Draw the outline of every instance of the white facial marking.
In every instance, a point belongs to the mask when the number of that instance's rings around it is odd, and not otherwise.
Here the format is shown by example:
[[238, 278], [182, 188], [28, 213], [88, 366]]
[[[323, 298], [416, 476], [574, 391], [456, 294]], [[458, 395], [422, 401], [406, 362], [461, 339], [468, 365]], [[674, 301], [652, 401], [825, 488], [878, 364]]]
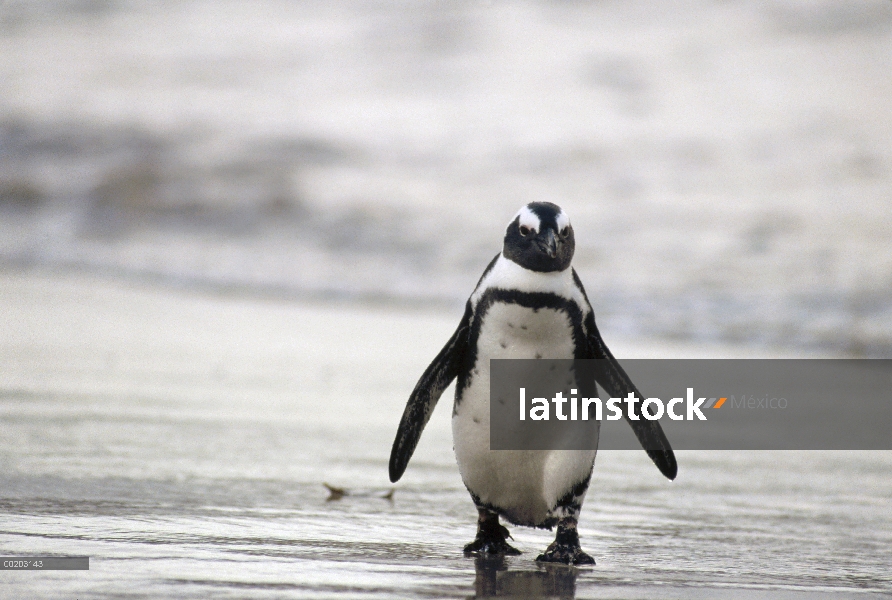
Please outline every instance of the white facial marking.
[[558, 214], [556, 218], [557, 228], [558, 226], [558, 231], [562, 231], [566, 227], [570, 227], [570, 221], [568, 216], [561, 210]]
[[519, 226], [525, 226], [538, 233], [541, 225], [539, 217], [531, 210], [526, 205], [515, 215], [515, 219], [519, 217]]

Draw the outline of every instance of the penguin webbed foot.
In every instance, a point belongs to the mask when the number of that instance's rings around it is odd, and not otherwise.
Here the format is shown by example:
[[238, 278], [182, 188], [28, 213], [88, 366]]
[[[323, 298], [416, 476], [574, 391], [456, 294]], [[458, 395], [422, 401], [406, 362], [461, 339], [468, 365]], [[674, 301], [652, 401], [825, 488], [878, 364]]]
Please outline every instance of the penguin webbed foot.
[[464, 554], [467, 555], [477, 554], [482, 555], [520, 555], [522, 552], [507, 543], [507, 538], [511, 537], [507, 529], [499, 524], [500, 531], [498, 535], [491, 535], [478, 533], [474, 541], [468, 544], [464, 548]]
[[578, 565], [596, 565], [595, 560], [581, 549], [575, 519], [568, 519], [560, 521], [555, 541], [548, 546], [545, 552], [536, 558], [536, 562], [555, 563]]
[[498, 514], [488, 512], [481, 509], [477, 534], [474, 541], [464, 547], [465, 556], [474, 555], [520, 555], [521, 551], [508, 544], [506, 539], [511, 538], [509, 530], [500, 524]]
[[570, 565], [596, 565], [595, 560], [589, 555], [583, 551], [579, 545], [574, 546], [568, 545], [564, 545], [553, 542], [542, 555], [541, 553], [536, 559], [536, 562], [555, 563], [560, 563]]

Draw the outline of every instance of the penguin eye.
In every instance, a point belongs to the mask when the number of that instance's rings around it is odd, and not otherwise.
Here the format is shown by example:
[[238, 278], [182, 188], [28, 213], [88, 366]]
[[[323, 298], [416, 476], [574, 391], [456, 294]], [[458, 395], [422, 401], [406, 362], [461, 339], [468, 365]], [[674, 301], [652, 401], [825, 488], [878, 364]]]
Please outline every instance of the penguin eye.
[[525, 225], [521, 225], [519, 229], [520, 232], [522, 236], [526, 236], [530, 234], [531, 233], [531, 229]]
[[569, 234], [569, 227], [563, 227], [565, 228], [561, 229], [560, 234], [561, 237], [567, 237]]

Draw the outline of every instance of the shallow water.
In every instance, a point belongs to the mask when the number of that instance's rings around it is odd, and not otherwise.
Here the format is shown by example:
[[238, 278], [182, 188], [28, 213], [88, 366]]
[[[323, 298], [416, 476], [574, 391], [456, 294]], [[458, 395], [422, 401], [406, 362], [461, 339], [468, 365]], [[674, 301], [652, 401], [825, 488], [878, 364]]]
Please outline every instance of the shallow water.
[[[681, 452], [679, 479], [666, 482], [642, 452], [601, 452], [580, 524], [583, 546], [599, 563], [591, 569], [537, 567], [533, 559], [551, 540], [548, 532], [513, 527], [512, 534], [523, 555], [502, 561], [464, 559], [459, 549], [474, 536], [475, 514], [452, 458], [448, 411], [439, 406], [404, 477], [388, 501], [387, 457], [403, 404], [420, 371], [450, 333], [458, 315], [341, 305], [296, 304], [137, 287], [102, 280], [4, 272], [0, 276], [0, 306], [4, 315], [0, 353], [0, 553], [7, 555], [90, 555], [90, 571], [0, 572], [5, 594], [11, 597], [133, 598], [276, 597], [441, 597], [714, 598], [892, 597], [889, 558], [892, 554], [892, 454], [883, 452]], [[720, 351], [615, 339], [614, 350], [636, 356]], [[346, 495], [330, 502], [323, 482], [346, 489]]]

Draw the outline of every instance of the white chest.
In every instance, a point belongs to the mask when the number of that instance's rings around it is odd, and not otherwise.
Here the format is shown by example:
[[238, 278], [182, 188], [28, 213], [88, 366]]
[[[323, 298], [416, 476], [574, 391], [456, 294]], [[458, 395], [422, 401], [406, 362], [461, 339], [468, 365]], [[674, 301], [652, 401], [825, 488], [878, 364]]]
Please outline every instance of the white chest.
[[545, 358], [554, 359], [573, 358], [575, 353], [573, 337], [573, 327], [566, 312], [549, 308], [533, 309], [514, 304], [494, 303], [483, 317], [477, 342], [477, 361], [479, 366], [481, 362], [494, 358]]
[[485, 503], [501, 507], [514, 523], [539, 524], [548, 516], [556, 501], [574, 484], [587, 476], [595, 457], [595, 451], [490, 451], [490, 411], [489, 406], [490, 358], [530, 359], [567, 359], [575, 357], [574, 328], [567, 311], [547, 308], [533, 309], [518, 305], [497, 302], [490, 306], [482, 320], [477, 341], [477, 356], [474, 372], [463, 392], [453, 418], [453, 432], [456, 456], [465, 485]]

